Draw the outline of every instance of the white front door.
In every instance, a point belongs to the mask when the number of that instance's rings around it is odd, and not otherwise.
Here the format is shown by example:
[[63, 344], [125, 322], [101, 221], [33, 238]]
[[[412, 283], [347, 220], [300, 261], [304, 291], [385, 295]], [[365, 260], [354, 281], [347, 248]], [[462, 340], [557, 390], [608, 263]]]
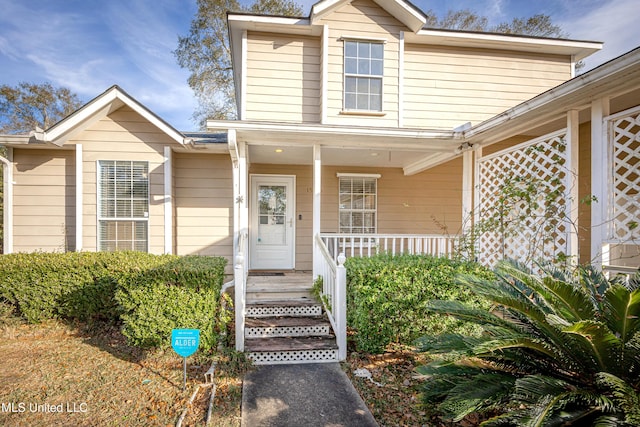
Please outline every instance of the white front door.
[[249, 265], [250, 269], [266, 270], [281, 269], [294, 269], [295, 265], [295, 176], [267, 175], [251, 175], [251, 197], [249, 237], [250, 243]]

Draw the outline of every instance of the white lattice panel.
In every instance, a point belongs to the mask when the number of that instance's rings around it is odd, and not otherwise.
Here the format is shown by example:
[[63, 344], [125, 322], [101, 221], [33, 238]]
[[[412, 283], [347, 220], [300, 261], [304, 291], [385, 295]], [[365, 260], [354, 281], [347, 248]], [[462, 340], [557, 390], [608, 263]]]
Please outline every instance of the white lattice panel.
[[246, 354], [256, 365], [271, 364], [305, 363], [333, 362], [338, 361], [338, 349], [326, 349], [324, 350], [283, 351], [267, 352], [251, 352]]
[[637, 108], [610, 121], [609, 127], [610, 133], [610, 166], [612, 171], [611, 184], [611, 194], [609, 239], [618, 242], [627, 242], [631, 240], [640, 240], [640, 227], [636, 225], [640, 220], [640, 112]]
[[479, 220], [487, 226], [483, 233], [478, 236], [478, 249], [479, 261], [486, 265], [493, 266], [501, 259], [515, 259], [531, 265], [532, 261], [543, 259], [552, 259], [562, 254], [566, 254], [569, 228], [566, 221], [567, 187], [567, 180], [565, 131], [548, 135], [479, 159], [477, 163], [478, 177], [479, 204], [478, 208]]
[[263, 306], [250, 306], [246, 308], [246, 317], [257, 317], [255, 318], [264, 317], [289, 316], [318, 316], [322, 315], [322, 309], [320, 305], [285, 306], [270, 306], [267, 305]]
[[295, 337], [318, 336], [330, 336], [330, 329], [329, 324], [321, 324], [323, 325], [303, 326], [293, 326], [271, 327], [249, 327], [245, 328], [245, 337], [248, 338], [285, 337]]

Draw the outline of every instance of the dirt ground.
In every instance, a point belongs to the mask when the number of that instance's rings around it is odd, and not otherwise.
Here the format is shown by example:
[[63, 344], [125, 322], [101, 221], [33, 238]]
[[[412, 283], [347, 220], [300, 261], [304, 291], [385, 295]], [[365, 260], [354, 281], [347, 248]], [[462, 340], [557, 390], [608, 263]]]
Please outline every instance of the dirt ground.
[[[128, 346], [117, 328], [88, 329], [84, 326], [68, 325], [58, 322], [49, 322], [39, 325], [4, 325], [0, 331], [0, 426], [174, 426], [196, 386], [204, 381], [204, 374], [211, 364], [211, 359], [195, 355], [187, 359], [188, 373], [187, 390], [182, 390], [183, 374], [182, 359], [171, 350], [146, 352]], [[241, 380], [233, 360], [227, 364], [223, 359], [216, 372], [216, 397], [211, 426], [240, 426], [240, 412]], [[190, 407], [184, 425], [203, 425], [212, 387], [201, 388], [194, 403]]]

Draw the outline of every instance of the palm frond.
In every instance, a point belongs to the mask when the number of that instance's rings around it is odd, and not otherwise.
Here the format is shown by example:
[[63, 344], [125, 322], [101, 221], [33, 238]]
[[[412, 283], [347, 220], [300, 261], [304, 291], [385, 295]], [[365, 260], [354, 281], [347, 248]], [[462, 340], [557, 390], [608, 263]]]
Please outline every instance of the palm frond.
[[636, 332], [640, 331], [640, 288], [632, 291], [619, 284], [611, 286], [605, 293], [603, 300], [604, 316], [608, 326], [612, 331], [620, 336], [620, 340], [625, 344]]
[[521, 417], [519, 425], [530, 427], [555, 426], [578, 425], [590, 425], [592, 420], [600, 414], [609, 410], [613, 406], [610, 401], [605, 396], [576, 390], [562, 393], [543, 395], [535, 404], [527, 406], [526, 415]]
[[437, 313], [450, 315], [456, 318], [480, 325], [493, 325], [508, 328], [513, 328], [512, 324], [485, 310], [476, 308], [469, 307], [457, 301], [451, 301], [436, 300], [427, 302], [424, 306], [426, 310]]
[[633, 386], [617, 376], [605, 372], [596, 373], [596, 381], [600, 386], [610, 390], [614, 399], [623, 410], [626, 413], [625, 420], [633, 425], [640, 425], [640, 394], [635, 390]]
[[454, 422], [458, 422], [470, 413], [477, 412], [482, 412], [508, 401], [514, 382], [514, 377], [507, 375], [492, 373], [477, 375], [464, 382], [459, 383], [448, 392], [447, 396], [439, 406], [439, 409], [443, 411], [447, 417], [452, 419]]
[[621, 427], [624, 423], [624, 418], [620, 418], [620, 416], [612, 415], [608, 414], [606, 415], [602, 415], [596, 418], [593, 423], [593, 427]]
[[544, 311], [554, 313], [573, 321], [592, 318], [594, 313], [594, 304], [589, 292], [582, 288], [574, 275], [554, 267], [546, 269], [547, 276], [537, 276], [526, 271], [511, 263], [503, 263], [498, 267], [502, 273], [515, 278], [531, 292], [536, 295], [538, 304]]
[[594, 305], [597, 305], [598, 296], [603, 294], [610, 285], [609, 281], [602, 271], [595, 268], [594, 266], [589, 265], [587, 266], [582, 266], [578, 268], [578, 282], [583, 289], [585, 289], [586, 293], [592, 296]]
[[620, 340], [608, 329], [606, 325], [600, 322], [586, 320], [578, 322], [562, 330], [574, 338], [573, 342], [584, 358], [582, 359], [583, 365], [588, 371], [597, 372], [611, 370], [618, 370], [619, 355], [621, 351], [622, 344]]
[[640, 289], [640, 268], [635, 274], [631, 275], [627, 283], [627, 287], [630, 291], [634, 291], [638, 289]]
[[420, 337], [415, 343], [418, 350], [422, 352], [427, 352], [433, 354], [447, 353], [466, 354], [471, 354], [471, 349], [482, 340], [478, 338], [465, 336], [460, 334], [443, 334], [441, 335], [432, 336], [428, 335]]
[[511, 348], [524, 349], [537, 353], [538, 356], [554, 358], [558, 355], [540, 340], [533, 339], [529, 336], [518, 335], [514, 336], [504, 336], [499, 339], [490, 340], [482, 342], [475, 346], [473, 350], [476, 355], [483, 355], [487, 353], [491, 353]]
[[556, 378], [543, 375], [528, 375], [515, 381], [514, 395], [519, 401], [531, 404], [536, 403], [542, 398], [547, 395], [557, 395], [566, 393], [575, 390], [575, 387], [566, 381]]
[[458, 278], [458, 282], [468, 287], [475, 293], [495, 303], [522, 313], [528, 313], [528, 316], [538, 320], [544, 320], [545, 313], [536, 304], [530, 296], [526, 295], [507, 277], [497, 274], [499, 278], [496, 282], [492, 282], [472, 276], [462, 276]]

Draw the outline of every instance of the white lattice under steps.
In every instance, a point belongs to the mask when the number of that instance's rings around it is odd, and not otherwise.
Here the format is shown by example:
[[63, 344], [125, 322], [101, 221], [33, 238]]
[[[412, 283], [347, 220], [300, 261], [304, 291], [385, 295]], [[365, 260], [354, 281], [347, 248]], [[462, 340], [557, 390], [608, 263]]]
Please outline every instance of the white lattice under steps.
[[310, 317], [273, 317], [269, 318], [247, 318], [245, 324], [245, 337], [249, 339], [256, 338], [291, 337], [324, 336], [326, 337], [331, 336], [331, 328], [329, 323], [326, 319]]
[[308, 363], [331, 362], [338, 361], [338, 347], [334, 337], [279, 337], [277, 338], [245, 339], [245, 350], [248, 356], [256, 365], [271, 364]]
[[256, 365], [267, 364], [334, 362], [338, 360], [338, 347], [329, 322], [323, 315], [321, 305], [316, 303], [279, 301], [268, 304], [248, 305], [245, 323], [245, 353]]
[[322, 315], [322, 305], [316, 302], [305, 300], [295, 300], [291, 301], [265, 301], [247, 305], [245, 316], [248, 318], [272, 317], [279, 316], [318, 316]]

